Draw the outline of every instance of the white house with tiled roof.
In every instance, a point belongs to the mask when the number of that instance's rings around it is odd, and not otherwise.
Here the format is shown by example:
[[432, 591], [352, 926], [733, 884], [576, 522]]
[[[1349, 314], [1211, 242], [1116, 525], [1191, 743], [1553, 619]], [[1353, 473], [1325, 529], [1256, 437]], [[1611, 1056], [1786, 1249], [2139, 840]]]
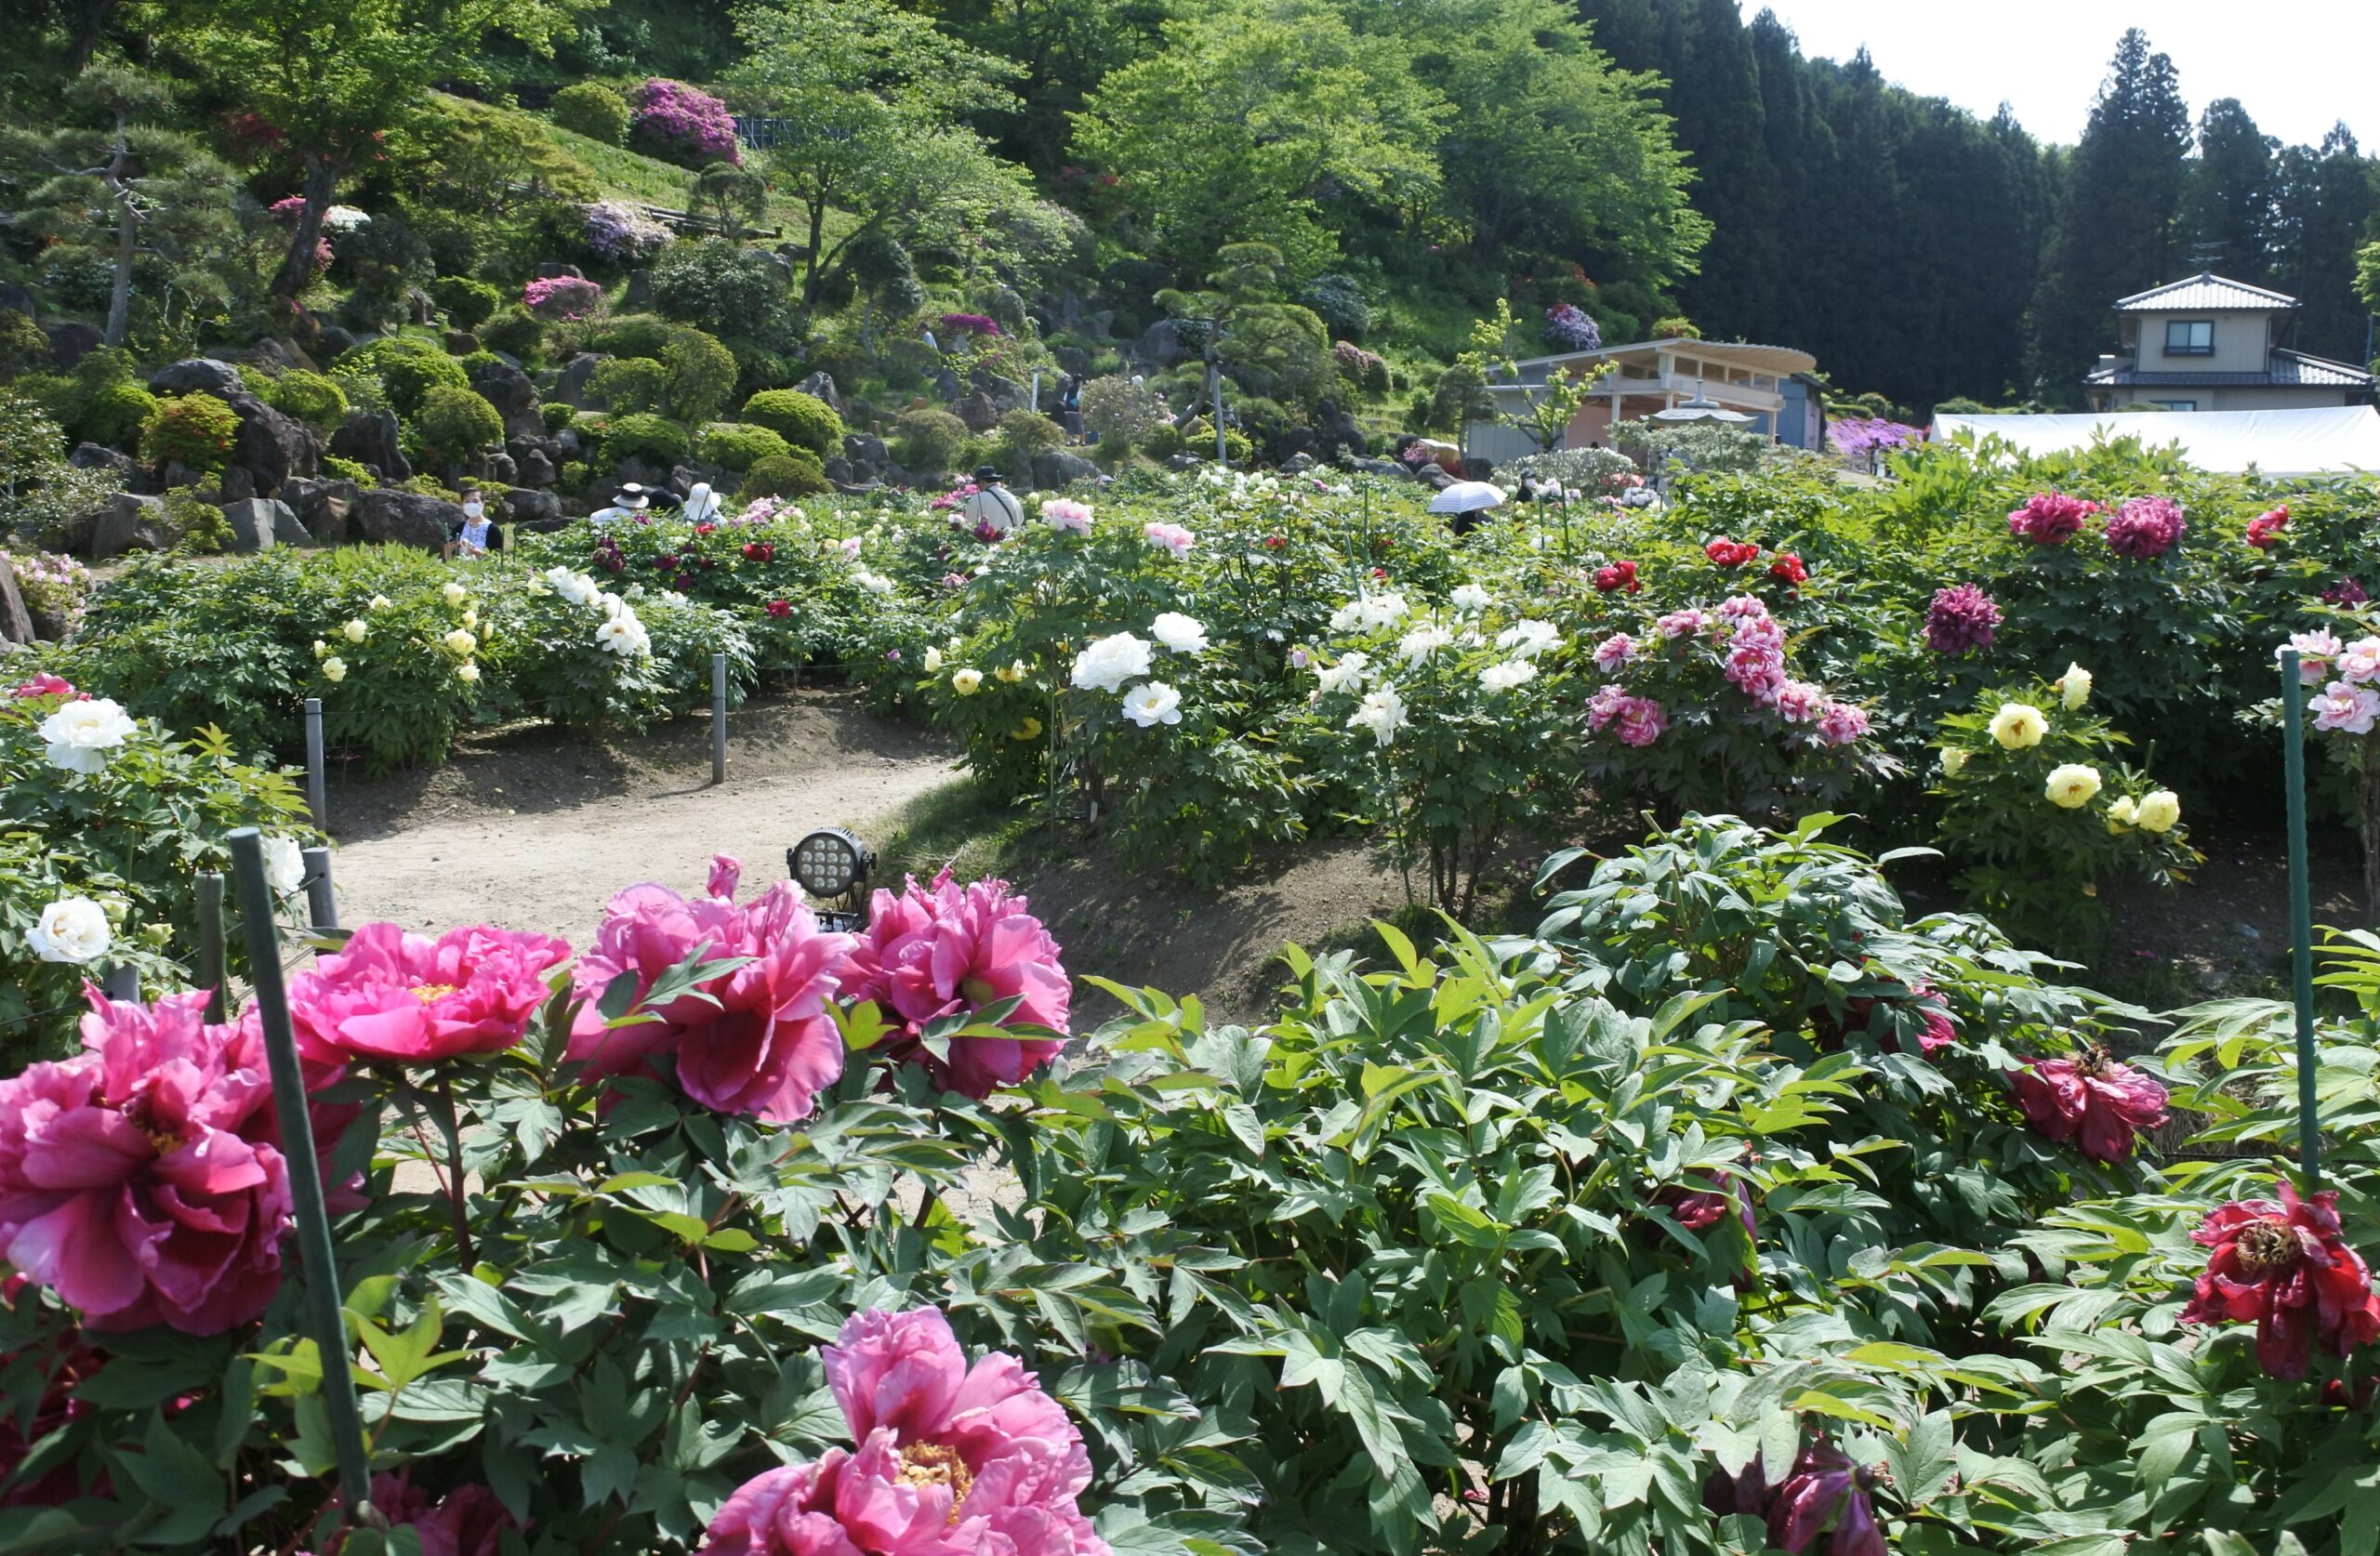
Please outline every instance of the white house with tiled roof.
[[2103, 356], [2083, 382], [2093, 410], [2107, 411], [2144, 402], [2175, 411], [2246, 411], [2365, 404], [2373, 402], [2374, 377], [2362, 367], [2319, 358], [2284, 348], [2298, 301], [2284, 294], [2203, 272], [2120, 299], [2114, 306], [2118, 320], [2118, 354]]

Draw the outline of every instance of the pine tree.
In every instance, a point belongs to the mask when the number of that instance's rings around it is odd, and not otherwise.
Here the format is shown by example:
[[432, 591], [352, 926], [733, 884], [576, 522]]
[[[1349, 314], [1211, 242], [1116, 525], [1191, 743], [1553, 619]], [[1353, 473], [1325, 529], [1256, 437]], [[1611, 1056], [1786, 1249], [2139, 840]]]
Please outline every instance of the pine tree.
[[2175, 254], [2174, 231], [2188, 177], [2188, 118], [2170, 57], [2153, 51], [2145, 32], [2135, 28], [2123, 33], [2082, 138], [2071, 157], [2032, 307], [2030, 364], [2035, 394], [2053, 404], [2080, 403], [2082, 377], [2098, 353], [2114, 344], [2108, 309], [2119, 297], [2177, 277], [2183, 268]]
[[2226, 98], [2209, 104], [2200, 121], [2198, 159], [2191, 166], [2182, 219], [2191, 258], [2220, 274], [2252, 284], [2264, 284], [2271, 271], [2278, 140], [2263, 134], [2239, 99]]
[[2275, 284], [2301, 300], [2294, 337], [2296, 348], [2315, 355], [2353, 363], [2364, 362], [2370, 350], [2369, 314], [2354, 289], [2356, 250], [2371, 236], [2380, 200], [2375, 198], [2373, 162], [2362, 156], [2351, 133], [2341, 124], [2328, 133], [2319, 148], [2291, 147], [2281, 154], [2278, 175]]

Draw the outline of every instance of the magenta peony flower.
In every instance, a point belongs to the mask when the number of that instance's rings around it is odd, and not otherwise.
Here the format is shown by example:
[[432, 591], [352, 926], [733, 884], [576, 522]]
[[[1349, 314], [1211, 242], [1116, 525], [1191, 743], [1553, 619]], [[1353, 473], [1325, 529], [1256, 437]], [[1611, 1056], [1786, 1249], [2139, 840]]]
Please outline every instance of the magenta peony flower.
[[1606, 673], [1615, 673], [1636, 657], [1639, 646], [1627, 633], [1614, 633], [1597, 645], [1592, 656], [1595, 666]]
[[1961, 656], [1990, 648], [2003, 615], [1996, 603], [1975, 584], [1962, 584], [1938, 590], [1929, 605], [1924, 635], [1928, 649], [1949, 656]]
[[15, 688], [12, 695], [18, 699], [55, 696], [62, 698], [71, 698], [77, 695], [75, 688], [68, 680], [48, 672], [40, 672]]
[[[654, 1070], [665, 1053], [674, 1058], [677, 1085], [707, 1108], [777, 1123], [795, 1122], [813, 1111], [815, 1093], [837, 1081], [843, 1070], [843, 1044], [826, 1007], [838, 988], [852, 937], [822, 930], [788, 882], [778, 882], [741, 907], [723, 892], [692, 902], [653, 882], [628, 887], [607, 903], [595, 948], [578, 965], [575, 987], [585, 1000], [569, 1040], [568, 1056], [599, 1076]], [[640, 1001], [664, 973], [701, 948], [703, 963], [747, 958], [651, 1012], [656, 1019], [607, 1029], [596, 1005], [614, 978], [632, 976]], [[709, 884], [732, 890], [740, 869], [722, 855], [713, 861]]]
[[[414, 1529], [422, 1556], [499, 1556], [505, 1532], [519, 1527], [491, 1488], [474, 1483], [457, 1486], [442, 1499], [411, 1483], [409, 1471], [380, 1472], [372, 1476], [369, 1497], [373, 1509], [386, 1516], [391, 1526]], [[337, 1556], [343, 1546], [343, 1536], [325, 1548], [326, 1556]]]
[[1667, 713], [1659, 703], [1649, 698], [1626, 697], [1619, 708], [1615, 721], [1618, 736], [1622, 743], [1633, 747], [1644, 747], [1654, 744], [1668, 728]]
[[[1911, 984], [1906, 1000], [1895, 996], [1861, 996], [1846, 997], [1840, 1018], [1825, 1004], [1815, 1005], [1807, 1011], [1814, 1037], [1820, 1048], [1833, 1052], [1842, 1048], [1846, 1032], [1869, 1032], [1873, 1024], [1873, 1014], [1881, 999], [1888, 1009], [1911, 1009], [1923, 1022], [1917, 1043], [1922, 1055], [1930, 1059], [1940, 1049], [1957, 1043], [1957, 1026], [1939, 990], [1927, 983]], [[1879, 1048], [1888, 1052], [1902, 1052], [1895, 1024], [1889, 1023], [1876, 1038]]]
[[2368, 601], [2369, 596], [2358, 578], [2347, 575], [2336, 584], [2322, 590], [2320, 597], [2327, 603], [2343, 608], [2361, 605]]
[[2280, 1201], [2251, 1200], [2228, 1203], [2208, 1215], [2192, 1238], [2213, 1251], [2181, 1319], [2191, 1324], [2255, 1323], [2257, 1363], [2272, 1378], [2294, 1380], [2306, 1377], [2314, 1345], [2340, 1357], [2380, 1338], [2380, 1299], [2374, 1299], [2365, 1260], [2344, 1242], [2334, 1190], [2301, 1198], [2289, 1180], [2279, 1181]]
[[853, 1316], [822, 1354], [828, 1380], [859, 1446], [853, 1453], [832, 1448], [817, 1462], [767, 1470], [737, 1490], [711, 1522], [700, 1550], [710, 1556], [1108, 1556], [1109, 1549], [1076, 1505], [1091, 1476], [1089, 1460], [1074, 1423], [1013, 1356], [994, 1352], [970, 1369], [941, 1312], [924, 1308], [899, 1315], [875, 1311]]
[[2104, 532], [2109, 547], [2120, 555], [2134, 560], [2152, 560], [2167, 552], [2187, 528], [2180, 506], [2164, 497], [2137, 497], [2125, 500], [2107, 523]]
[[1008, 1021], [1066, 1032], [1071, 982], [1060, 960], [1060, 949], [1023, 897], [1012, 896], [1005, 881], [982, 881], [961, 888], [945, 870], [927, 888], [909, 878], [899, 895], [879, 889], [873, 897], [870, 924], [853, 949], [845, 980], [845, 998], [874, 1001], [902, 1031], [887, 1050], [893, 1062], [923, 1064], [944, 1088], [981, 1099], [1000, 1086], [1015, 1084], [1059, 1053], [1064, 1042], [1049, 1038], [953, 1038], [947, 1062], [934, 1058], [916, 1040], [926, 1024], [943, 1016], [972, 1011], [1013, 996], [1022, 999]]
[[122, 1330], [163, 1324], [190, 1334], [218, 1334], [255, 1320], [269, 1304], [282, 1279], [279, 1241], [291, 1211], [285, 1163], [273, 1141], [271, 1088], [260, 1044], [236, 1027], [204, 1022], [205, 993], [166, 996], [152, 1007], [111, 1001], [92, 991], [81, 1028], [86, 1051], [63, 1062], [36, 1063], [0, 1084], [0, 1258], [33, 1282], [51, 1287], [96, 1330]]
[[1656, 632], [1665, 640], [1674, 640], [1693, 636], [1704, 630], [1710, 624], [1711, 618], [1704, 613], [1697, 609], [1689, 608], [1659, 616], [1655, 623]]
[[2287, 505], [2281, 505], [2250, 520], [2246, 527], [2245, 540], [2249, 547], [2261, 550], [2269, 550], [2280, 545], [2286, 537], [2284, 534], [2290, 516]]
[[289, 1005], [302, 1057], [320, 1064], [382, 1062], [431, 1063], [454, 1058], [499, 1052], [518, 1042], [550, 993], [546, 975], [571, 954], [566, 942], [479, 926], [452, 929], [434, 941], [384, 922], [364, 925], [351, 935], [345, 948], [291, 979]]
[[1769, 1543], [1800, 1556], [1814, 1550], [1818, 1537], [1831, 1529], [1832, 1536], [1826, 1546], [1827, 1556], [1890, 1556], [1871, 1509], [1871, 1490], [1877, 1478], [1872, 1468], [1856, 1466], [1823, 1434], [1805, 1445], [1787, 1478], [1778, 1489], [1768, 1514]]
[[2096, 503], [2058, 493], [2036, 493], [2007, 516], [2011, 533], [2042, 547], [2060, 545], [2079, 532], [2088, 517], [2101, 511]]
[[2017, 1101], [2031, 1126], [2054, 1141], [2075, 1141], [2085, 1157], [2111, 1165], [2128, 1159], [2135, 1147], [2135, 1130], [2158, 1127], [2165, 1120], [2167, 1093], [2156, 1081], [2114, 1060], [2106, 1048], [2093, 1045], [2077, 1059], [2028, 1060], [2028, 1068], [2012, 1074]]

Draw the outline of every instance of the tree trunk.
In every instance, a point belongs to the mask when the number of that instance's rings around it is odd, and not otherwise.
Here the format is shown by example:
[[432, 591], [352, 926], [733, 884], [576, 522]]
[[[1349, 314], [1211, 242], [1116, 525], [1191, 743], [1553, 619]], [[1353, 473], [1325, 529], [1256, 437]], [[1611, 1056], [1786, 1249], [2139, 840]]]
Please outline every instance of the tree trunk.
[[823, 197], [813, 202], [810, 208], [809, 235], [809, 259], [804, 277], [803, 293], [803, 310], [805, 316], [814, 311], [823, 275], [824, 262], [823, 228], [825, 203]]
[[340, 172], [339, 165], [324, 153], [307, 153], [303, 200], [287, 254], [271, 287], [273, 294], [293, 301], [301, 296], [312, 278], [314, 255], [321, 239], [325, 215], [335, 194]]
[[118, 240], [103, 343], [112, 349], [123, 346], [128, 324], [128, 309], [138, 242], [138, 215], [134, 204], [126, 115], [118, 113], [112, 155], [104, 179], [118, 207]]

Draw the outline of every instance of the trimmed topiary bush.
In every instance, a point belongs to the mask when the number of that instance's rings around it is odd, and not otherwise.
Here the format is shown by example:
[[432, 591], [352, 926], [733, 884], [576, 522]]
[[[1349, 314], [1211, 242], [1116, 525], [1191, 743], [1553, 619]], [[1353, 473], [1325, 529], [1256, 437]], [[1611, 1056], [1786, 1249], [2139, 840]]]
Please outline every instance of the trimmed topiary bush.
[[445, 313], [453, 326], [468, 331], [475, 330], [503, 304], [503, 293], [492, 284], [465, 276], [443, 276], [432, 282], [428, 289], [433, 300]]
[[518, 306], [500, 310], [474, 331], [484, 348], [524, 360], [537, 356], [543, 349], [544, 323]]
[[137, 383], [118, 383], [98, 389], [86, 400], [73, 424], [74, 434], [81, 440], [105, 444], [137, 455], [143, 428], [159, 404], [157, 398]]
[[293, 369], [272, 381], [264, 397], [272, 407], [318, 428], [329, 428], [343, 418], [349, 408], [348, 397], [337, 382], [320, 374]]
[[47, 369], [54, 359], [49, 338], [30, 317], [12, 309], [0, 310], [0, 382]]
[[370, 468], [361, 462], [333, 455], [324, 455], [321, 460], [321, 468], [326, 479], [348, 481], [367, 488], [376, 483]]
[[680, 326], [654, 314], [630, 314], [615, 317], [597, 325], [588, 339], [589, 350], [616, 357], [658, 358]]
[[743, 405], [741, 420], [775, 430], [791, 444], [809, 450], [823, 458], [839, 451], [845, 429], [840, 416], [820, 398], [792, 389], [768, 389], [753, 395]]
[[413, 423], [427, 462], [435, 466], [468, 466], [489, 445], [502, 442], [504, 429], [501, 415], [486, 399], [471, 389], [442, 385], [430, 389], [424, 396]]
[[738, 489], [741, 497], [814, 495], [833, 490], [820, 464], [804, 449], [796, 449], [788, 454], [768, 455], [755, 462], [746, 474]]
[[684, 460], [690, 449], [686, 430], [658, 415], [632, 414], [612, 417], [602, 429], [602, 446], [603, 459], [613, 463], [632, 456], [667, 466]]
[[948, 471], [970, 434], [966, 424], [953, 413], [938, 409], [922, 409], [905, 413], [896, 420], [892, 444], [903, 465], [915, 472]]
[[440, 387], [469, 389], [468, 374], [463, 367], [436, 345], [415, 337], [390, 336], [365, 342], [340, 359], [341, 372], [369, 374], [380, 382], [389, 404], [399, 415], [409, 419], [415, 415], [430, 389]]
[[716, 423], [706, 429], [698, 441], [698, 455], [703, 460], [739, 472], [747, 471], [763, 458], [787, 457], [793, 448], [781, 434], [766, 427], [738, 423]]
[[579, 82], [556, 92], [549, 103], [549, 114], [555, 125], [609, 145], [619, 145], [626, 141], [631, 112], [627, 100], [609, 87], [595, 82]]
[[202, 391], [162, 401], [154, 408], [141, 428], [140, 445], [147, 458], [159, 465], [175, 461], [194, 469], [214, 470], [222, 468], [238, 434], [239, 415], [225, 401]]

